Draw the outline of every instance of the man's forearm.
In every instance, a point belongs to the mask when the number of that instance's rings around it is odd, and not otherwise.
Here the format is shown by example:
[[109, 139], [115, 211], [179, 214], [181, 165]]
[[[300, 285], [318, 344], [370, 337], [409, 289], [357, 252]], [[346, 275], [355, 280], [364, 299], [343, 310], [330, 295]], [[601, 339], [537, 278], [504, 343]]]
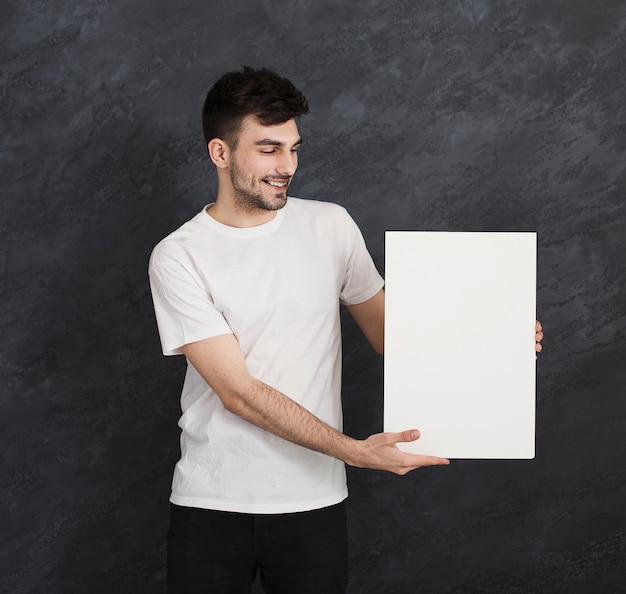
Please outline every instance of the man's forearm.
[[352, 466], [382, 470], [402, 474], [423, 466], [449, 464], [448, 460], [443, 458], [410, 454], [397, 449], [396, 443], [413, 441], [419, 438], [419, 430], [410, 430], [399, 433], [381, 433], [372, 435], [365, 440], [356, 440], [345, 435], [321, 420], [297, 403], [277, 390], [258, 380], [250, 377], [251, 387], [243, 393], [229, 400], [228, 410], [258, 426], [284, 439], [302, 446], [337, 458]]
[[186, 357], [221, 400], [226, 409], [259, 427], [284, 439], [302, 446], [334, 457], [354, 466], [385, 470], [399, 474], [403, 474], [420, 466], [448, 463], [445, 459], [428, 456], [409, 454], [398, 449], [395, 444], [402, 441], [413, 441], [419, 437], [419, 432], [412, 430], [399, 433], [384, 433], [372, 435], [367, 440], [356, 440], [345, 435], [315, 416], [292, 399], [270, 386], [253, 377], [248, 373], [240, 347], [233, 335], [228, 334], [185, 345], [182, 349]]
[[254, 378], [250, 377], [246, 384], [230, 397], [223, 400], [227, 409], [261, 428], [286, 440], [339, 459], [351, 465], [359, 465], [359, 442], [347, 436], [315, 416], [295, 401], [268, 385]]

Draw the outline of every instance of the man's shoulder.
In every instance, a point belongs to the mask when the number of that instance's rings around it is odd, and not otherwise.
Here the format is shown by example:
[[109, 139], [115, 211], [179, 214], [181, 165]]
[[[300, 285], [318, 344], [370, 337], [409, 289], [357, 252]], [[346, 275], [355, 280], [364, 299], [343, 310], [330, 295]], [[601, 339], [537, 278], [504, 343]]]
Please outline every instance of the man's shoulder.
[[203, 237], [202, 226], [199, 220], [203, 213], [202, 211], [185, 222], [158, 242], [153, 249], [150, 260], [153, 263], [179, 255], [186, 252], [188, 246]]

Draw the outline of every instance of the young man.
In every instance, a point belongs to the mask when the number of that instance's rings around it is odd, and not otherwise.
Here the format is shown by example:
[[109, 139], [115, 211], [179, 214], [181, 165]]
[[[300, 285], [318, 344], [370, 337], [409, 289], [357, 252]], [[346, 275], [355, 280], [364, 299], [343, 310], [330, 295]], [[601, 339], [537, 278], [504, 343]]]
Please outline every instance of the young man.
[[347, 580], [347, 542], [343, 501], [347, 495], [344, 463], [403, 474], [422, 466], [449, 463], [447, 459], [403, 453], [394, 444], [419, 438], [418, 430], [373, 435], [362, 441], [343, 435], [340, 398], [341, 344], [339, 306], [344, 304], [376, 351], [383, 353], [384, 303], [383, 280], [378, 274], [358, 229], [342, 206], [287, 197], [287, 191], [297, 167], [297, 153], [301, 140], [295, 118], [309, 111], [306, 99], [289, 81], [270, 71], [246, 69], [224, 75], [209, 92], [203, 109], [203, 126], [209, 154], [217, 170], [218, 186], [216, 201], [158, 244], [152, 254], [149, 271], [155, 309], [164, 355], [184, 354], [189, 362], [181, 398], [181, 457], [174, 472], [168, 545], [168, 592], [249, 592], [257, 567], [266, 592], [343, 593]]

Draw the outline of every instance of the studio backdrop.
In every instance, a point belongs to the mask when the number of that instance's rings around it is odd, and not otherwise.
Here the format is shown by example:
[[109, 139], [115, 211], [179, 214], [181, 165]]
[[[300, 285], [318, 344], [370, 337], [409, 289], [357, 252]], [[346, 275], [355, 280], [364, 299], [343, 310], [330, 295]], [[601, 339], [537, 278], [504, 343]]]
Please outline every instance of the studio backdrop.
[[[10, 594], [153, 593], [165, 590], [165, 543], [171, 474], [178, 455], [178, 415], [184, 360], [161, 355], [146, 271], [152, 246], [215, 198], [216, 180], [202, 137], [200, 114], [204, 94], [220, 74], [246, 66], [267, 66], [290, 78], [307, 95], [312, 111], [298, 122], [304, 141], [291, 194], [345, 205], [358, 224], [383, 276], [385, 230], [537, 232], [537, 315], [545, 327], [544, 351], [537, 362], [536, 457], [532, 460], [455, 460], [449, 467], [418, 470], [404, 477], [349, 468], [350, 593], [610, 593], [626, 591], [626, 414], [624, 258], [626, 251], [626, 3], [620, 0], [298, 1], [69, 1], [3, 0], [0, 10], [0, 437], [2, 441], [0, 591]], [[343, 394], [346, 433], [360, 439], [383, 428], [383, 364], [345, 315]], [[490, 344], [482, 355], [487, 362], [499, 346]]]

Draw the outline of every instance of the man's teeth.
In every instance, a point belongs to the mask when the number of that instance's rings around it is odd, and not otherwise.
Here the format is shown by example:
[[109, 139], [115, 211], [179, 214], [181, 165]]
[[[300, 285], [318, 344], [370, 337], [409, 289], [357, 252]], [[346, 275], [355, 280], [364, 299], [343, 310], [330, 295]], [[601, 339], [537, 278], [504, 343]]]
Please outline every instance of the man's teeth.
[[274, 181], [266, 180], [268, 184], [277, 187], [285, 187], [287, 184], [287, 182], [278, 182]]

